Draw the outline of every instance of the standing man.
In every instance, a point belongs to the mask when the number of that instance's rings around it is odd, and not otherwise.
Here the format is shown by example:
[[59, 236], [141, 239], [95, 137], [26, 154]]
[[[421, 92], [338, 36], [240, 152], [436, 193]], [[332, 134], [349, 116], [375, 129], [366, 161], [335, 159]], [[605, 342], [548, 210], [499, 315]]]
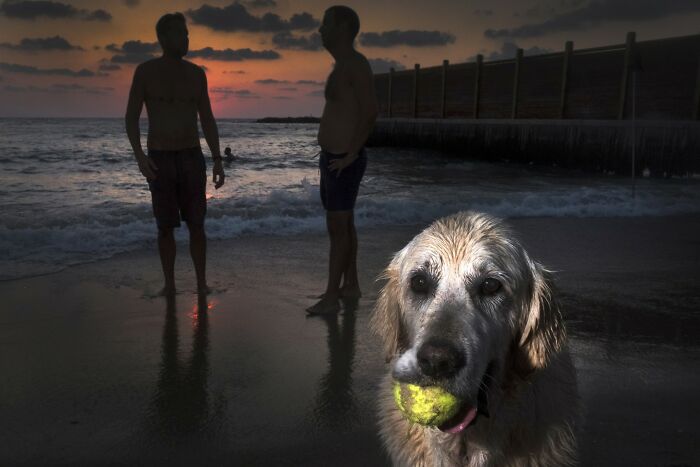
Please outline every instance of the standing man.
[[308, 314], [324, 314], [335, 313], [340, 309], [339, 298], [358, 298], [361, 294], [358, 281], [357, 266], [357, 236], [354, 224], [354, 207], [359, 187], [367, 162], [364, 145], [373, 127], [377, 114], [377, 106], [372, 72], [368, 60], [354, 48], [354, 40], [360, 29], [359, 17], [351, 8], [344, 6], [332, 6], [326, 10], [319, 30], [323, 45], [335, 60], [335, 65], [326, 82], [325, 95], [326, 101], [319, 128], [318, 141], [322, 151], [319, 160], [321, 200], [326, 211], [327, 228], [330, 238], [329, 273], [327, 287], [319, 302], [307, 309]]
[[[156, 26], [158, 40], [163, 50], [162, 56], [139, 65], [135, 70], [126, 113], [126, 130], [140, 170], [148, 182], [152, 197], [153, 210], [158, 228], [158, 246], [165, 283], [162, 293], [169, 296], [175, 293], [174, 268], [176, 250], [173, 229], [180, 226], [180, 218], [186, 222], [190, 235], [190, 251], [196, 274], [198, 293], [208, 293], [205, 271], [206, 255], [206, 239], [204, 229], [204, 221], [206, 210], [206, 165], [200, 146], [197, 120], [198, 116], [214, 162], [213, 179], [216, 190], [222, 186], [225, 178], [219, 147], [218, 131], [211, 109], [205, 73], [201, 68], [183, 59], [188, 50], [189, 41], [185, 18], [181, 13], [162, 15]], [[147, 143], [148, 155], [144, 154], [140, 140], [139, 119], [144, 102], [147, 109], [149, 126]]]

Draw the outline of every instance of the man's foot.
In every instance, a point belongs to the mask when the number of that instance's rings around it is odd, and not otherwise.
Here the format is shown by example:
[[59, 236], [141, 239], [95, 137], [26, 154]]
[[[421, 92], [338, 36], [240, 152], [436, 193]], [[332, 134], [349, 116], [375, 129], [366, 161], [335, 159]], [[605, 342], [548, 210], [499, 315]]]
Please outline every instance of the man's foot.
[[[358, 286], [353, 286], [349, 287], [344, 285], [339, 291], [339, 299], [358, 299], [362, 297], [362, 293]], [[323, 299], [327, 294], [323, 293], [317, 296], [308, 296], [311, 298]]]
[[314, 305], [306, 309], [307, 314], [311, 316], [316, 315], [326, 315], [335, 314], [340, 311], [340, 304], [338, 298], [328, 298], [325, 293], [322, 299]]
[[351, 298], [341, 297], [343, 311], [342, 315], [354, 313], [359, 307], [359, 298], [355, 297], [356, 298]]
[[343, 285], [340, 290], [340, 297], [344, 299], [359, 299], [362, 295], [361, 291], [358, 285], [356, 284], [352, 286]]

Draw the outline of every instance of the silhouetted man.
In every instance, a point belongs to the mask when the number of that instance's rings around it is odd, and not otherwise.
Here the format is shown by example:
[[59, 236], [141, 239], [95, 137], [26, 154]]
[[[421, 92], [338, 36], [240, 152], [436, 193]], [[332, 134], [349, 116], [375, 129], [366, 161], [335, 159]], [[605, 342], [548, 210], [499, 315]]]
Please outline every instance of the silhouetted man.
[[[200, 147], [197, 120], [198, 113], [204, 135], [214, 160], [213, 180], [217, 189], [223, 185], [225, 177], [219, 147], [218, 131], [211, 109], [205, 73], [201, 68], [183, 59], [189, 48], [188, 32], [184, 16], [180, 13], [162, 15], [156, 26], [158, 40], [163, 50], [163, 56], [141, 64], [135, 69], [126, 115], [126, 128], [140, 171], [147, 178], [152, 196], [153, 211], [158, 227], [158, 245], [165, 282], [163, 294], [168, 295], [175, 293], [174, 266], [176, 250], [173, 229], [180, 226], [180, 219], [186, 221], [190, 234], [190, 251], [196, 273], [198, 293], [209, 292], [206, 280], [206, 239], [204, 229], [204, 220], [206, 212], [206, 164]], [[149, 125], [147, 145], [148, 157], [144, 153], [140, 142], [139, 119], [144, 102], [147, 109]]]
[[358, 15], [347, 6], [333, 6], [326, 10], [319, 32], [324, 46], [335, 60], [335, 66], [327, 80], [325, 92], [326, 101], [319, 128], [318, 141], [322, 150], [319, 163], [321, 200], [326, 211], [327, 227], [330, 239], [329, 276], [326, 290], [319, 302], [306, 310], [311, 314], [324, 314], [338, 312], [340, 297], [356, 298], [361, 295], [357, 271], [357, 236], [354, 224], [354, 207], [360, 184], [367, 162], [363, 146], [371, 131], [377, 116], [377, 106], [372, 71], [366, 58], [354, 49], [353, 43], [360, 27]]

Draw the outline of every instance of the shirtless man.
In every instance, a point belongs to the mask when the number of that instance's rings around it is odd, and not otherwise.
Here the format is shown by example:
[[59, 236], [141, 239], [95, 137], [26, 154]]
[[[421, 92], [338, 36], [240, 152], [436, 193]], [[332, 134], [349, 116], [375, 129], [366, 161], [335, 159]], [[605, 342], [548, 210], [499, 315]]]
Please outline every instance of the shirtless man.
[[353, 42], [360, 28], [358, 15], [347, 6], [333, 6], [326, 10], [320, 29], [323, 45], [335, 60], [335, 66], [327, 80], [325, 92], [326, 101], [319, 128], [318, 141], [322, 150], [319, 163], [321, 200], [326, 211], [327, 228], [330, 238], [329, 273], [327, 287], [319, 302], [306, 309], [309, 314], [330, 314], [339, 311], [339, 298], [359, 298], [361, 294], [358, 281], [357, 266], [357, 236], [354, 224], [354, 207], [361, 179], [368, 161], [363, 147], [373, 127], [377, 114], [377, 106], [372, 71], [366, 58], [354, 49]]
[[[180, 226], [180, 218], [186, 222], [190, 233], [190, 252], [194, 265], [199, 293], [209, 293], [206, 278], [206, 239], [204, 229], [204, 219], [206, 211], [206, 167], [199, 140], [197, 117], [198, 113], [204, 135], [214, 160], [213, 179], [216, 190], [222, 186], [225, 178], [219, 147], [218, 131], [211, 109], [205, 73], [201, 68], [183, 59], [189, 48], [188, 32], [184, 16], [180, 13], [161, 16], [156, 26], [158, 40], [163, 50], [163, 56], [140, 64], [135, 70], [126, 113], [126, 130], [140, 170], [148, 182], [152, 197], [153, 210], [158, 228], [158, 246], [165, 282], [162, 294], [167, 295], [175, 294], [174, 267], [176, 250], [173, 229]], [[147, 143], [148, 155], [144, 154], [140, 140], [139, 119], [144, 102], [147, 109], [149, 127]]]

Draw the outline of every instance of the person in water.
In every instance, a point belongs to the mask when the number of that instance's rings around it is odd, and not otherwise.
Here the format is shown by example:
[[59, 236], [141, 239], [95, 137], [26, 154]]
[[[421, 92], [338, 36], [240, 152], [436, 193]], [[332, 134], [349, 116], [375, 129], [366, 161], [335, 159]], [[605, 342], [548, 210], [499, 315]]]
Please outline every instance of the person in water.
[[236, 159], [234, 155], [233, 155], [230, 147], [226, 147], [224, 151], [225, 157], [226, 155], [225, 162], [229, 163], [234, 161]]
[[[182, 58], [188, 53], [189, 40], [185, 17], [180, 13], [162, 15], [156, 25], [157, 37], [163, 51], [163, 56], [140, 64], [134, 72], [125, 119], [127, 132], [139, 169], [148, 182], [152, 197], [152, 206], [158, 229], [158, 246], [165, 283], [162, 293], [167, 296], [175, 293], [174, 270], [176, 251], [173, 229], [180, 226], [180, 219], [184, 220], [189, 230], [190, 252], [194, 264], [198, 293], [209, 293], [206, 278], [206, 238], [204, 228], [206, 209], [206, 165], [200, 145], [197, 120], [199, 115], [203, 133], [213, 158], [213, 180], [216, 190], [224, 184], [225, 177], [219, 147], [218, 131], [209, 100], [206, 75], [202, 68]], [[144, 103], [147, 109], [149, 127], [147, 142], [148, 156], [144, 152], [140, 140], [139, 119]]]

